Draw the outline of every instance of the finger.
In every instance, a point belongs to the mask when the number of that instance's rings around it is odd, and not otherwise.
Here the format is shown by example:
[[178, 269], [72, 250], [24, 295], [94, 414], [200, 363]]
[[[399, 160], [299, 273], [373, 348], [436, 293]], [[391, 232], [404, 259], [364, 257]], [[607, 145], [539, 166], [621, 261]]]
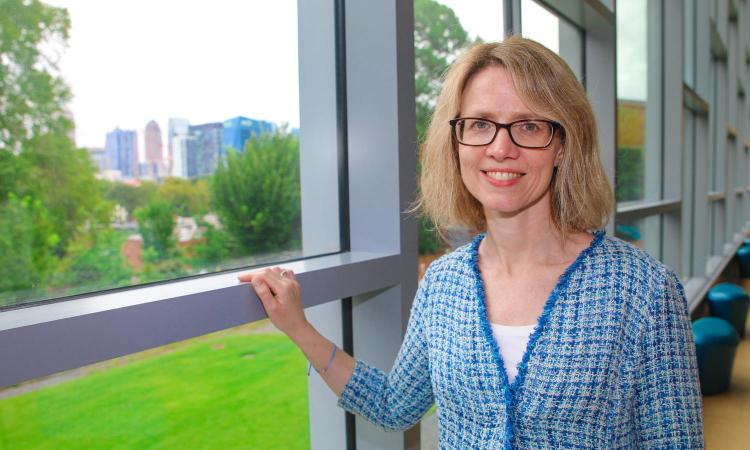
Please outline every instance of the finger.
[[285, 268], [277, 267], [273, 267], [275, 268], [272, 268], [274, 272], [278, 274], [281, 279], [285, 279], [287, 280], [291, 279], [293, 280], [295, 279], [295, 275], [293, 270]]
[[241, 282], [252, 282], [254, 276], [258, 274], [254, 272], [250, 272], [252, 273], [245, 273], [238, 275], [238, 280]]
[[267, 315], [269, 310], [274, 308], [275, 299], [272, 293], [267, 284], [257, 278], [251, 283], [254, 289], [256, 294], [265, 308]]
[[285, 280], [275, 270], [269, 269], [259, 276], [267, 283], [274, 294], [276, 294], [282, 290], [284, 286]]

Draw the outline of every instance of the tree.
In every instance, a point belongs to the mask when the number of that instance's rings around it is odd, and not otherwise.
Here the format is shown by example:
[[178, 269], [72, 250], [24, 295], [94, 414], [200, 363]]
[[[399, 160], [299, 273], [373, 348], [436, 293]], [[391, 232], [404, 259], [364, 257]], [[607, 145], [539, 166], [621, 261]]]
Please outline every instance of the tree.
[[206, 180], [200, 179], [194, 182], [184, 179], [171, 177], [166, 179], [162, 185], [158, 187], [158, 195], [172, 206], [173, 210], [178, 216], [189, 217], [207, 213], [209, 208], [209, 188]]
[[0, 305], [13, 303], [15, 300], [27, 297], [33, 291], [39, 291], [53, 268], [55, 261], [52, 250], [57, 244], [59, 239], [49, 218], [49, 214], [40, 201], [29, 196], [19, 198], [11, 193], [6, 201], [0, 204], [0, 255]]
[[68, 295], [129, 285], [133, 274], [132, 270], [119, 251], [126, 237], [110, 229], [98, 234], [92, 234], [80, 235], [69, 247], [68, 255], [62, 260], [57, 269], [51, 284], [56, 289], [64, 291]]
[[143, 181], [137, 186], [133, 186], [118, 182], [110, 182], [106, 183], [105, 192], [105, 197], [112, 202], [123, 206], [128, 212], [128, 218], [133, 219], [135, 210], [145, 206], [155, 198], [158, 190], [158, 185], [152, 182], [147, 182]]
[[[452, 9], [433, 0], [414, 0], [415, 27], [414, 32], [415, 58], [416, 120], [418, 142], [423, 142], [431, 113], [435, 106], [441, 87], [442, 76], [451, 64], [458, 56], [462, 49], [473, 43], [469, 38]], [[428, 218], [420, 216], [418, 220], [418, 241], [420, 254], [437, 252], [442, 245], [435, 231], [435, 224]]]
[[155, 199], [144, 207], [136, 210], [134, 214], [138, 222], [139, 231], [143, 239], [144, 249], [149, 248], [153, 248], [159, 258], [163, 259], [170, 256], [170, 252], [175, 246], [175, 241], [173, 235], [175, 224], [175, 219], [170, 204], [161, 199]]
[[[69, 136], [73, 128], [66, 105], [70, 98], [70, 92], [58, 70], [56, 56], [66, 43], [70, 22], [66, 9], [48, 6], [38, 0], [0, 0], [3, 13], [0, 17], [0, 208], [4, 213], [0, 226], [0, 235], [13, 237], [17, 245], [15, 252], [3, 252], [3, 256], [16, 255], [24, 262], [27, 254], [33, 255], [32, 285], [38, 289], [78, 233], [94, 233], [105, 227], [109, 219], [110, 205], [102, 197], [101, 186], [95, 178], [95, 171], [85, 150], [77, 149]], [[21, 274], [16, 279], [20, 285], [28, 285], [28, 280]], [[20, 263], [15, 267], [4, 267], [4, 271], [15, 270], [24, 265]]]
[[204, 267], [209, 266], [213, 266], [220, 270], [220, 264], [231, 257], [237, 246], [235, 241], [230, 234], [227, 233], [225, 229], [216, 227], [210, 223], [199, 221], [198, 224], [205, 229], [202, 236], [203, 241], [196, 245], [194, 256], [191, 261], [195, 265]]
[[241, 251], [252, 254], [281, 251], [301, 246], [300, 190], [299, 171], [299, 142], [296, 136], [282, 129], [271, 134], [262, 134], [246, 141], [244, 152], [238, 153], [230, 148], [226, 160], [219, 165], [212, 178], [211, 189], [214, 205], [222, 224], [236, 241]]
[[417, 135], [419, 142], [423, 140], [429, 120], [430, 114], [436, 103], [441, 87], [442, 76], [459, 55], [462, 49], [473, 43], [459, 21], [452, 9], [433, 0], [414, 0], [415, 27], [414, 32], [415, 58], [415, 77], [417, 120]]
[[66, 135], [71, 129], [72, 123], [66, 116], [64, 107], [70, 96], [70, 92], [58, 72], [53, 50], [67, 42], [70, 20], [66, 9], [49, 6], [38, 0], [1, 0], [0, 29], [0, 104], [0, 150], [16, 153], [21, 149], [22, 144], [32, 137], [44, 134]]
[[27, 168], [27, 177], [21, 191], [32, 195], [41, 200], [49, 212], [50, 218], [60, 238], [55, 250], [58, 255], [62, 256], [66, 253], [68, 245], [78, 233], [92, 233], [108, 226], [113, 205], [104, 199], [104, 184], [96, 179], [96, 171], [86, 150], [76, 148], [68, 136], [49, 133], [40, 135], [33, 137], [24, 143], [22, 153], [17, 157]]

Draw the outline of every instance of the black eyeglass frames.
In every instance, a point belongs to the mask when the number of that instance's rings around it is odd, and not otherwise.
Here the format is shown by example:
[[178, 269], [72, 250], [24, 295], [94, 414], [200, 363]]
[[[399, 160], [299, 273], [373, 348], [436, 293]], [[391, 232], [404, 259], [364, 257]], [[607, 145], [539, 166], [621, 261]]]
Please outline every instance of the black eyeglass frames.
[[482, 118], [457, 118], [449, 121], [453, 131], [453, 135], [459, 143], [469, 146], [482, 146], [491, 144], [495, 139], [501, 128], [507, 128], [512, 142], [519, 147], [533, 149], [541, 149], [549, 146], [557, 129], [562, 128], [559, 123], [544, 119], [527, 119], [519, 120], [508, 123], [501, 123]]

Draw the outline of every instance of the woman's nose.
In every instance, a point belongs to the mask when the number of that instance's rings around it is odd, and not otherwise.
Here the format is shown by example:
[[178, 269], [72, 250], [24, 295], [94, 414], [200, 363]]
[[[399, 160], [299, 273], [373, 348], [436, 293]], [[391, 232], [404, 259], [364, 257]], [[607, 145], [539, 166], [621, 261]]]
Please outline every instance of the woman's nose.
[[510, 136], [510, 131], [507, 127], [499, 130], [493, 141], [486, 147], [486, 154], [491, 157], [500, 160], [508, 158], [515, 159], [521, 151], [513, 142]]

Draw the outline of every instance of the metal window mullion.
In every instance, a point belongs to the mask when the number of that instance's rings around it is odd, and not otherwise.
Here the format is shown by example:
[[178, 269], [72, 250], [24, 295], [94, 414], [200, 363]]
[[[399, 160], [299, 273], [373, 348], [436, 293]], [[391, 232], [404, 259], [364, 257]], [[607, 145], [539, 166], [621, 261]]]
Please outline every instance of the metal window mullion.
[[[346, 1], [346, 50], [347, 116], [349, 159], [349, 187], [350, 237], [352, 250], [378, 252], [384, 250], [400, 255], [395, 267], [399, 274], [398, 282], [386, 289], [352, 299], [352, 338], [354, 355], [383, 370], [390, 370], [400, 346], [417, 283], [416, 222], [412, 215], [402, 214], [413, 201], [416, 187], [416, 127], [414, 80], [413, 2], [393, 0], [375, 2], [368, 0]], [[403, 433], [388, 433], [357, 416], [356, 421], [356, 447], [360, 450], [372, 448], [387, 449], [403, 449], [418, 431], [418, 427]]]
[[[684, 259], [680, 256], [684, 250], [689, 256], [693, 251], [689, 241], [682, 238], [684, 232], [687, 238], [693, 234], [694, 225], [692, 219], [694, 208], [691, 191], [692, 183], [687, 182], [684, 177], [696, 173], [692, 151], [688, 149], [683, 149], [683, 125], [682, 121], [683, 111], [683, 21], [666, 19], [676, 17], [682, 17], [684, 4], [681, 0], [668, 0], [661, 2], [660, 17], [653, 18], [660, 25], [662, 56], [659, 60], [660, 71], [662, 127], [661, 134], [661, 193], [664, 198], [681, 198], [684, 214], [667, 214], [663, 216], [661, 242], [661, 260], [679, 273], [689, 273], [690, 267], [679, 269], [683, 260], [689, 264], [692, 258]], [[691, 166], [687, 172], [683, 173], [683, 165], [675, 162], [683, 159], [683, 151], [691, 152], [688, 156]], [[687, 247], [682, 244], [688, 242]]]

